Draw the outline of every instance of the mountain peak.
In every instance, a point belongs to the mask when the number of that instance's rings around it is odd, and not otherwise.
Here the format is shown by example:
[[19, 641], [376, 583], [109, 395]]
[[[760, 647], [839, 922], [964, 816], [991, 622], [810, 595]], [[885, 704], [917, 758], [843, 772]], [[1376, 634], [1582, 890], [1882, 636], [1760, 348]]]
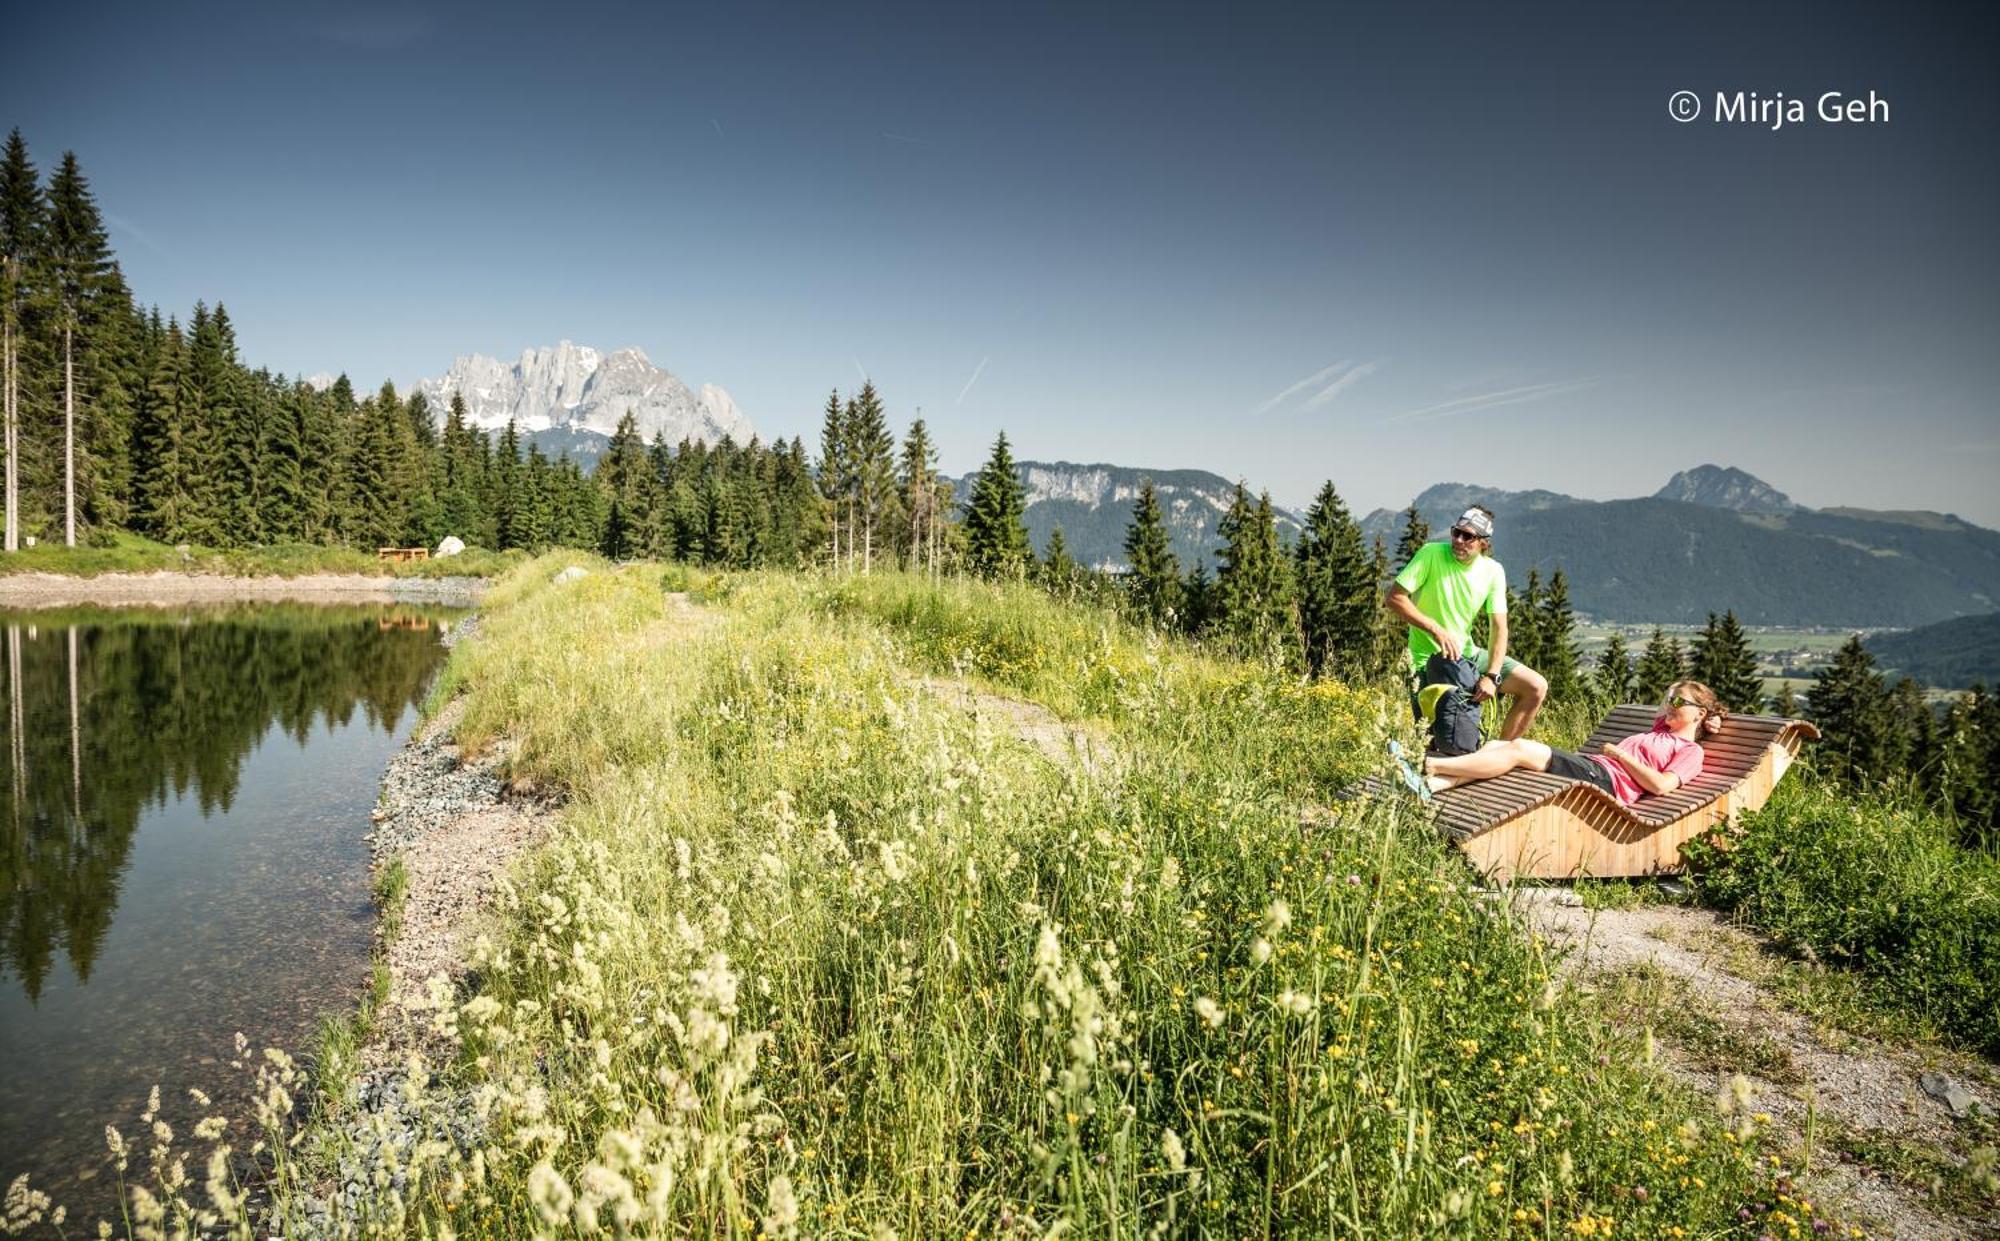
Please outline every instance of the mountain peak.
[[1801, 507], [1783, 493], [1744, 471], [1734, 468], [1706, 464], [1677, 473], [1652, 497], [1747, 513], [1786, 513], [1796, 511]]
[[471, 424], [490, 430], [514, 421], [525, 432], [568, 431], [610, 436], [626, 413], [634, 415], [641, 436], [649, 443], [663, 433], [670, 444], [688, 438], [713, 445], [726, 435], [746, 443], [755, 432], [725, 390], [704, 384], [698, 395], [672, 373], [652, 364], [642, 349], [628, 346], [608, 353], [563, 339], [556, 346], [527, 348], [513, 365], [479, 354], [458, 357], [444, 376], [419, 381], [417, 387], [441, 420], [455, 394], [463, 399]]

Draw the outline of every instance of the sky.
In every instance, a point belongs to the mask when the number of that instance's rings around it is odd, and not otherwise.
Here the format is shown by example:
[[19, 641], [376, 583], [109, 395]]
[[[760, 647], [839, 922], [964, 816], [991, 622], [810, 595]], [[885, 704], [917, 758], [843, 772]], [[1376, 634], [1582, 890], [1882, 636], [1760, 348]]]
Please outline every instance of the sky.
[[[765, 437], [816, 436], [827, 393], [873, 379], [899, 432], [921, 410], [950, 473], [977, 469], [1002, 429], [1020, 458], [1211, 470], [1300, 508], [1329, 480], [1356, 511], [1400, 506], [1440, 480], [1608, 499], [1653, 493], [1676, 471], [1708, 462], [1746, 469], [1806, 505], [1936, 509], [2000, 527], [2000, 142], [1996, 10], [1965, 4], [795, 5], [215, 5], [25, 5], [10, 13], [0, 126], [19, 126], [39, 168], [76, 151], [138, 299], [184, 317], [197, 300], [227, 305], [246, 362], [288, 374], [347, 373], [361, 390], [442, 374], [463, 353], [505, 358], [566, 339], [608, 350], [635, 345], [691, 385], [722, 385]], [[1822, 119], [1827, 93], [1861, 102], [1862, 120]], [[1805, 115], [1774, 127], [1756, 105], [1783, 96]]]

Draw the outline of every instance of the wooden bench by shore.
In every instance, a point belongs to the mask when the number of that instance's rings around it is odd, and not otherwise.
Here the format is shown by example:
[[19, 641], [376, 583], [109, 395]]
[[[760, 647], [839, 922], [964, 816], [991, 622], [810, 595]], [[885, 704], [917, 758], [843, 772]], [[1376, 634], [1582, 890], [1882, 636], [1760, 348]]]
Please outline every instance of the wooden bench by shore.
[[378, 560], [395, 562], [414, 561], [421, 561], [429, 559], [430, 553], [427, 547], [406, 548], [402, 547], [380, 547], [377, 552]]

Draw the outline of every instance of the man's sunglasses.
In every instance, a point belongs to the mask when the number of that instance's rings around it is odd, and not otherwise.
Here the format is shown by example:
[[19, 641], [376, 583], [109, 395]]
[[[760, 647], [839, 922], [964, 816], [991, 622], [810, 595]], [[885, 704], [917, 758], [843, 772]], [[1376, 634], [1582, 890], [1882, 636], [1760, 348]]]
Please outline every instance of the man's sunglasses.
[[1483, 537], [1472, 532], [1457, 528], [1453, 528], [1450, 532], [1451, 538], [1455, 541], [1475, 541]]

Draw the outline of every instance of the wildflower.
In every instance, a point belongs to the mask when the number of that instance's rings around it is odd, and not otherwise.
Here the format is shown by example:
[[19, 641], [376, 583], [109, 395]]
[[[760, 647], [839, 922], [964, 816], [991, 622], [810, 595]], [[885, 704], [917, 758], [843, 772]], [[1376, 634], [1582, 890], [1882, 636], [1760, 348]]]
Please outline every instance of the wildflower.
[[767, 1189], [766, 1215], [763, 1222], [767, 1232], [779, 1237], [789, 1237], [795, 1235], [799, 1216], [799, 1208], [792, 1184], [787, 1176], [781, 1173], [772, 1178]]
[[1264, 938], [1260, 936], [1253, 941], [1250, 952], [1254, 962], [1260, 966], [1268, 962], [1272, 954], [1272, 945]]
[[1292, 924], [1293, 916], [1287, 902], [1280, 898], [1273, 900], [1266, 910], [1264, 926], [1266, 934], [1274, 936], [1283, 932]]
[[225, 1117], [218, 1115], [205, 1118], [196, 1123], [193, 1131], [196, 1138], [202, 1141], [213, 1141], [222, 1136], [228, 1124]]
[[528, 1182], [529, 1197], [543, 1223], [553, 1228], [565, 1222], [569, 1217], [575, 1201], [573, 1192], [561, 1175], [546, 1161], [537, 1163], [529, 1173]]
[[1361, 875], [1351, 873], [1346, 876], [1345, 882], [1349, 887], [1358, 887], [1363, 883]]
[[1311, 1012], [1314, 1006], [1313, 1000], [1310, 996], [1288, 988], [1280, 994], [1277, 1000], [1279, 1007], [1295, 1015], [1303, 1016]]
[[1214, 1000], [1206, 996], [1196, 998], [1193, 1006], [1195, 1013], [1210, 1030], [1220, 1028], [1224, 1020], [1224, 1012]]
[[1178, 1174], [1186, 1170], [1186, 1153], [1181, 1139], [1173, 1129], [1167, 1129], [1164, 1133], [1161, 1145], [1162, 1155], [1170, 1172]]

